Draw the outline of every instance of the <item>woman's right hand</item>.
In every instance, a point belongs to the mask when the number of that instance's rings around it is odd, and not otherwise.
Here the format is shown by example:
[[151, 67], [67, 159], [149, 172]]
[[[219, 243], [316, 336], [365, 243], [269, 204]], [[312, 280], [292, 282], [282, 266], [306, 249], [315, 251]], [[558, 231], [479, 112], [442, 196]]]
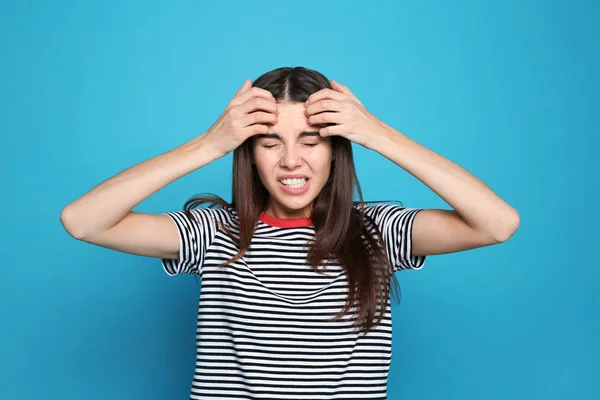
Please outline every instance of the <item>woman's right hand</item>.
[[218, 119], [202, 137], [204, 141], [214, 148], [221, 157], [234, 150], [251, 136], [258, 134], [264, 134], [268, 132], [268, 125], [277, 123], [278, 112], [276, 100], [269, 91], [261, 88], [253, 87], [251, 80], [247, 79]]

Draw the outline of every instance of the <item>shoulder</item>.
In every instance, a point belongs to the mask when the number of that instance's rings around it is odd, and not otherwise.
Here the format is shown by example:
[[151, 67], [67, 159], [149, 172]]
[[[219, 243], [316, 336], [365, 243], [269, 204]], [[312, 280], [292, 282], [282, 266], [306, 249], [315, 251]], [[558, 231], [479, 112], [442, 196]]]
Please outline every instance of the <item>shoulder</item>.
[[202, 208], [196, 209], [199, 213], [203, 213], [205, 217], [211, 217], [214, 221], [230, 226], [234, 225], [238, 220], [238, 215], [236, 211], [231, 207], [225, 206], [221, 206], [216, 208]]
[[393, 215], [401, 213], [409, 208], [405, 206], [400, 204], [378, 203], [358, 203], [353, 206], [358, 210], [362, 210], [365, 216], [373, 220], [377, 219], [378, 220], [388, 218]]
[[175, 219], [186, 223], [186, 225], [194, 225], [203, 227], [203, 230], [218, 230], [218, 225], [225, 225], [230, 227], [236, 223], [238, 219], [237, 214], [233, 208], [221, 206], [217, 208], [203, 207], [164, 213]]
[[357, 210], [362, 208], [366, 220], [372, 223], [380, 229], [385, 229], [389, 227], [397, 228], [411, 224], [415, 216], [422, 209], [409, 207], [400, 204], [380, 203], [371, 204], [370, 202], [356, 205]]

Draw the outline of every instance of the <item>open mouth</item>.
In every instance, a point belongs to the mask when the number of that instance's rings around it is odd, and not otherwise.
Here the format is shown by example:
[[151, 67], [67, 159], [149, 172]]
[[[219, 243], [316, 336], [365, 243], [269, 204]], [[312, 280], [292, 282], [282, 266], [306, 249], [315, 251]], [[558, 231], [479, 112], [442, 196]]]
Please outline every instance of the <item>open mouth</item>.
[[282, 190], [292, 195], [301, 195], [308, 191], [310, 184], [310, 178], [293, 178], [291, 179], [282, 179], [278, 181]]
[[309, 179], [303, 178], [295, 178], [293, 179], [283, 179], [279, 181], [281, 183], [287, 187], [293, 189], [300, 189], [304, 187], [307, 183]]

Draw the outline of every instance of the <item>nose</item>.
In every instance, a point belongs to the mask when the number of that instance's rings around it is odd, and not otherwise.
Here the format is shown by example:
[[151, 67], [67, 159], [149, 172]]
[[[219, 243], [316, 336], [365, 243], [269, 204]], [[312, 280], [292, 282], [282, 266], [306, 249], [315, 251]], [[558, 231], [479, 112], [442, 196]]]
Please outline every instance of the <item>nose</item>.
[[302, 164], [302, 160], [301, 156], [295, 146], [287, 146], [284, 150], [280, 164], [283, 167], [290, 169], [294, 169], [298, 167]]

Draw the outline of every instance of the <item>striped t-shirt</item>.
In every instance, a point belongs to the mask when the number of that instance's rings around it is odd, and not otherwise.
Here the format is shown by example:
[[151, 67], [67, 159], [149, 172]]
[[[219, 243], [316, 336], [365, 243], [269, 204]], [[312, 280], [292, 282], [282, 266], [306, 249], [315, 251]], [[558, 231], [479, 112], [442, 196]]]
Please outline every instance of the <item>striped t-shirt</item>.
[[[238, 248], [232, 240], [214, 221], [220, 221], [228, 226], [234, 235], [239, 235], [237, 213], [231, 208], [199, 208], [191, 210], [198, 222], [192, 221], [181, 211], [167, 213], [177, 225], [180, 241], [179, 260], [161, 259], [162, 266], [169, 275], [185, 273], [199, 275], [201, 279], [196, 340], [196, 361], [190, 399], [209, 399], [386, 399], [388, 370], [391, 362], [392, 324], [389, 297], [382, 323], [366, 334], [352, 327], [354, 306], [340, 321], [330, 321], [345, 304], [348, 289], [344, 269], [337, 263], [327, 262], [325, 275], [316, 273], [306, 261], [307, 244], [315, 232], [309, 218], [281, 219], [262, 213], [259, 219], [249, 249], [241, 259], [223, 268], [217, 268], [237, 253]], [[411, 231], [414, 218], [419, 209], [387, 204], [365, 205], [365, 214], [370, 216], [383, 234], [383, 239], [394, 270], [419, 269], [424, 265], [425, 256], [411, 256]]]

